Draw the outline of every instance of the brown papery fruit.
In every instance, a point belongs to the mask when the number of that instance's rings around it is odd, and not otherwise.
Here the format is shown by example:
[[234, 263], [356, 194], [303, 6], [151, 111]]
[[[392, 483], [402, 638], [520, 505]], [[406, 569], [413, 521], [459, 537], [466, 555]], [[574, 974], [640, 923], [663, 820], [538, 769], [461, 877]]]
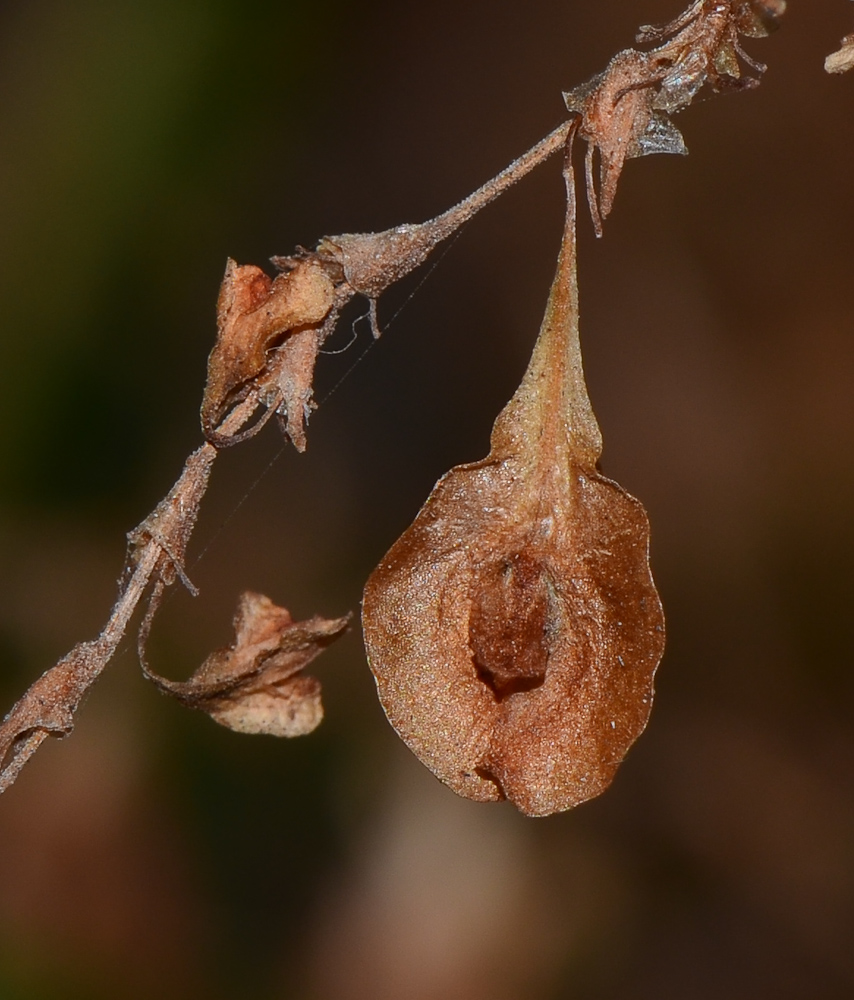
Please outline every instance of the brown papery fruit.
[[484, 801], [508, 798], [524, 813], [538, 817], [565, 810], [601, 793], [648, 720], [653, 696], [653, 677], [664, 648], [664, 614], [648, 566], [648, 521], [641, 503], [596, 470], [603, 443], [584, 383], [578, 333], [574, 186], [568, 167], [566, 225], [556, 274], [539, 336], [521, 386], [494, 423], [490, 453], [484, 460], [451, 469], [438, 483], [415, 520], [374, 571], [363, 594], [363, 625], [369, 660], [387, 717], [408, 746], [441, 780], [463, 796]]

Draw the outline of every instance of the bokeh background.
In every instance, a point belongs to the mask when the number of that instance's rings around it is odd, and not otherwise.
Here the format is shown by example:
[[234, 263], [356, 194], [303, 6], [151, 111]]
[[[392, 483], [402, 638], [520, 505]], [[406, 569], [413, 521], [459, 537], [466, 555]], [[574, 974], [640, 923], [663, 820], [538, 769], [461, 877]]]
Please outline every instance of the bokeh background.
[[[793, 0], [780, 33], [746, 47], [771, 67], [759, 91], [700, 102], [679, 119], [692, 155], [630, 162], [602, 242], [583, 219], [581, 242], [582, 333], [590, 390], [605, 436], [604, 470], [647, 504], [653, 527], [652, 561], [668, 615], [669, 639], [651, 725], [602, 799], [544, 821], [456, 799], [396, 739], [378, 708], [357, 628], [317, 661], [328, 717], [314, 736], [289, 742], [237, 736], [163, 698], [143, 681], [128, 648], [84, 703], [73, 738], [45, 746], [0, 804], [0, 998], [256, 998], [260, 1000], [832, 1000], [854, 996], [854, 391], [854, 77], [827, 78], [822, 60], [854, 26], [854, 8], [843, 0]], [[677, 0], [435, 0], [431, 3], [261, 0], [6, 0], [0, 6], [0, 688], [4, 707], [75, 642], [97, 635], [115, 595], [127, 532], [153, 508], [200, 439], [197, 413], [224, 260], [259, 263], [330, 233], [373, 230], [433, 216], [487, 179], [563, 120], [560, 92], [599, 71], [641, 24], [675, 15]], [[550, 283], [563, 215], [558, 163], [547, 164], [472, 222], [428, 274], [424, 267], [379, 304], [386, 334], [373, 349], [363, 321], [351, 349], [322, 361], [307, 454], [284, 453], [274, 428], [220, 458], [191, 552], [190, 571], [203, 596], [174, 595], [154, 629], [151, 658], [164, 675], [186, 677], [212, 648], [228, 643], [237, 594], [258, 588], [300, 616], [357, 610], [363, 581], [449, 466], [485, 455], [492, 420], [523, 372]], [[348, 312], [332, 346], [345, 347], [362, 304]]]

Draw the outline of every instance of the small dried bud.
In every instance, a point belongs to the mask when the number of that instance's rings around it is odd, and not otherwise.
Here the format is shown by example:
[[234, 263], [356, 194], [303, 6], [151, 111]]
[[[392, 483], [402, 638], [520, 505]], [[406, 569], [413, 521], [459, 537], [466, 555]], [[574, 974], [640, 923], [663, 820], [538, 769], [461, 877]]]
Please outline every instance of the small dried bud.
[[363, 618], [366, 647], [384, 710], [403, 740], [438, 777], [460, 794], [476, 800], [510, 799], [521, 811], [537, 817], [569, 808], [602, 792], [647, 721], [653, 697], [653, 676], [663, 650], [663, 615], [648, 565], [648, 521], [640, 503], [596, 470], [602, 441], [584, 384], [578, 335], [572, 184], [568, 177], [569, 207], [563, 246], [542, 329], [522, 385], [495, 422], [490, 453], [484, 460], [452, 469], [439, 482], [412, 525], [395, 544], [369, 579], [364, 593]]
[[263, 595], [246, 591], [242, 596], [235, 622], [236, 642], [230, 647], [213, 653], [187, 682], [174, 682], [158, 676], [146, 668], [147, 675], [164, 692], [170, 694], [189, 707], [204, 711], [220, 724], [239, 732], [291, 737], [307, 734], [315, 729], [323, 717], [319, 681], [301, 672], [325, 648], [346, 630], [350, 616], [329, 621], [316, 616], [308, 621], [294, 623], [287, 609], [277, 606]]
[[207, 488], [217, 450], [207, 442], [188, 457], [181, 475], [167, 495], [144, 521], [128, 534], [129, 553], [122, 580], [127, 583], [147, 547], [152, 543], [163, 551], [156, 575], [166, 587], [180, 578], [189, 591], [196, 596], [197, 591], [187, 577], [184, 568], [186, 549], [197, 519], [200, 505]]
[[330, 271], [339, 267], [350, 290], [367, 298], [370, 304], [370, 319], [374, 338], [381, 336], [377, 318], [377, 301], [387, 288], [404, 277], [426, 260], [437, 244], [448, 237], [485, 202], [479, 202], [471, 209], [465, 203], [435, 219], [419, 224], [403, 224], [378, 233], [347, 234], [325, 237], [318, 243], [314, 256]]

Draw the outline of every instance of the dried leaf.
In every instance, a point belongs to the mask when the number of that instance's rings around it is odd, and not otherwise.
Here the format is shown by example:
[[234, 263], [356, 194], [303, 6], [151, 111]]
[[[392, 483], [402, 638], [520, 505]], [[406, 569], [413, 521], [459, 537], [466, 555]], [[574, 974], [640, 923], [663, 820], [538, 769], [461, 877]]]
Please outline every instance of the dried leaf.
[[187, 682], [174, 682], [158, 676], [146, 667], [146, 673], [162, 691], [172, 695], [187, 706], [204, 711], [220, 724], [239, 732], [292, 737], [307, 734], [315, 729], [323, 717], [319, 680], [302, 674], [303, 669], [326, 647], [346, 630], [350, 617], [328, 620], [316, 616], [304, 622], [294, 622], [286, 609], [277, 606], [263, 595], [247, 591], [242, 596], [235, 621], [236, 640], [232, 646], [213, 653]]
[[600, 793], [647, 722], [653, 697], [653, 676], [663, 650], [663, 615], [648, 565], [648, 522], [641, 504], [596, 469], [602, 441], [584, 384], [578, 336], [573, 201], [568, 177], [569, 207], [562, 251], [540, 335], [522, 385], [495, 422], [490, 453], [484, 460], [452, 469], [437, 485], [412, 525], [386, 555], [367, 583], [362, 609], [366, 647], [384, 710], [403, 740], [437, 776], [460, 794], [478, 800], [510, 799], [522, 812], [537, 816], [565, 810]]
[[305, 446], [303, 420], [310, 401], [314, 357], [328, 319], [335, 314], [336, 302], [335, 285], [326, 268], [312, 258], [296, 262], [292, 269], [272, 279], [261, 269], [252, 265], [241, 266], [229, 259], [218, 302], [218, 338], [208, 360], [208, 377], [201, 409], [202, 425], [207, 438], [217, 445], [230, 442], [221, 440], [215, 431], [230, 406], [244, 397], [252, 381], [263, 382], [271, 361], [270, 350], [277, 342], [297, 333], [313, 336], [315, 344], [310, 370], [305, 369], [306, 351], [299, 351], [299, 369], [283, 375], [281, 354], [274, 380], [280, 382], [290, 376], [297, 388], [284, 402], [287, 409], [288, 432], [301, 451]]

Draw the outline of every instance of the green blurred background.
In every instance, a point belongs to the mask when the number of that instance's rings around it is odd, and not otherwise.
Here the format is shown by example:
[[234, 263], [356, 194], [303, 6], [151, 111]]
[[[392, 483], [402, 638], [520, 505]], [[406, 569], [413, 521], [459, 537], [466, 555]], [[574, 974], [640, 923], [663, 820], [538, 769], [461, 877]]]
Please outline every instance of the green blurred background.
[[[827, 78], [822, 59], [854, 25], [854, 10], [842, 0], [792, 1], [781, 32], [746, 47], [771, 67], [759, 91], [699, 103], [679, 120], [692, 155], [630, 162], [602, 242], [583, 218], [581, 241], [582, 334], [592, 398], [605, 434], [604, 469], [646, 503], [653, 525], [653, 564], [668, 614], [669, 638], [652, 723], [604, 797], [569, 814], [538, 821], [455, 798], [412, 758], [383, 721], [356, 629], [318, 661], [328, 718], [313, 736], [289, 742], [237, 736], [164, 699], [143, 681], [127, 648], [84, 704], [72, 739], [44, 747], [0, 805], [0, 999], [183, 997], [318, 1000], [792, 1000], [854, 996], [854, 584], [854, 282], [854, 77]], [[599, 71], [641, 24], [675, 15], [674, 0], [269, 3], [220, 0], [10, 0], [0, 3], [0, 692], [5, 706], [75, 642], [97, 635], [114, 597], [125, 537], [171, 485], [199, 436], [197, 413], [225, 258], [257, 264], [331, 233], [379, 229], [432, 216], [468, 193], [563, 120], [560, 92]], [[164, 675], [182, 678], [229, 637], [237, 594], [258, 588], [300, 616], [357, 610], [363, 581], [446, 469], [485, 454], [492, 420], [517, 383], [538, 327], [563, 222], [558, 163], [550, 163], [470, 224], [424, 283], [416, 273], [379, 304], [386, 335], [353, 369], [370, 337], [322, 363], [306, 455], [284, 454], [275, 429], [220, 457], [191, 552], [190, 571], [203, 596], [173, 595], [153, 632], [151, 660]], [[354, 305], [331, 346], [344, 346], [364, 304]]]

